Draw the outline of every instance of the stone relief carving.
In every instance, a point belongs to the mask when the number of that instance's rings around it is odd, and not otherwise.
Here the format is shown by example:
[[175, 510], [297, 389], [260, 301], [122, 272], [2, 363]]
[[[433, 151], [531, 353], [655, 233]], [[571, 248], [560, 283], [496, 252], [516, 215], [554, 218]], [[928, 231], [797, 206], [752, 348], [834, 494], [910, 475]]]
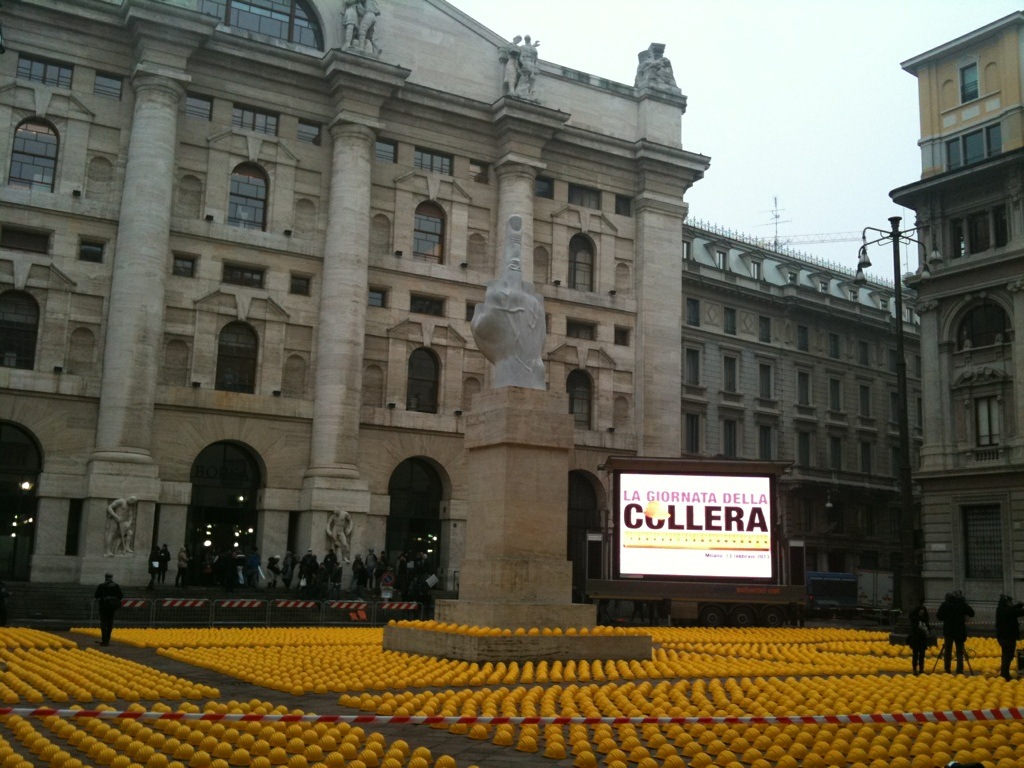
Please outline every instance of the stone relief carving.
[[498, 278], [488, 283], [483, 304], [476, 307], [471, 325], [472, 334], [481, 351], [494, 367], [493, 388], [512, 386], [545, 390], [545, 371], [542, 356], [545, 332], [543, 299], [534, 292], [532, 283], [523, 281], [521, 260], [522, 240], [522, 218], [514, 214], [507, 221], [502, 273]]
[[532, 42], [530, 35], [522, 36], [517, 35], [510, 44], [502, 48], [499, 60], [503, 68], [503, 93], [519, 98], [529, 100], [536, 100], [535, 89], [538, 67], [538, 55], [537, 51], [540, 41]]
[[328, 546], [333, 549], [341, 562], [351, 562], [351, 541], [354, 524], [350, 513], [343, 510], [334, 510], [328, 519], [325, 530]]
[[113, 556], [117, 554], [127, 555], [133, 553], [134, 539], [137, 511], [137, 497], [133, 495], [116, 499], [109, 504], [106, 510], [107, 514], [104, 539], [106, 556]]
[[658, 43], [651, 43], [648, 49], [638, 54], [638, 65], [635, 80], [634, 87], [669, 91], [673, 93], [679, 93], [670, 60], [663, 56], [665, 45]]
[[344, 0], [342, 12], [343, 47], [363, 54], [367, 53], [367, 45], [370, 49], [369, 53], [376, 57], [380, 57], [382, 50], [377, 41], [377, 26], [381, 12], [377, 0]]

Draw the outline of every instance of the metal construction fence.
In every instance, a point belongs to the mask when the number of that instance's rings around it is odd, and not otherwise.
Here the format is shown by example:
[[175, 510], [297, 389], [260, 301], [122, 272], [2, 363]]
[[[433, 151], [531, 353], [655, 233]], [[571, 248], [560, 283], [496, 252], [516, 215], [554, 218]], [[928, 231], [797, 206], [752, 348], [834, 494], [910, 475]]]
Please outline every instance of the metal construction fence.
[[[324, 600], [273, 598], [181, 598], [131, 597], [123, 599], [115, 621], [119, 627], [137, 627], [270, 626], [380, 626], [391, 620], [424, 618], [422, 604], [418, 602], [356, 599], [332, 599]], [[90, 609], [90, 625], [98, 625], [98, 611], [94, 601]]]

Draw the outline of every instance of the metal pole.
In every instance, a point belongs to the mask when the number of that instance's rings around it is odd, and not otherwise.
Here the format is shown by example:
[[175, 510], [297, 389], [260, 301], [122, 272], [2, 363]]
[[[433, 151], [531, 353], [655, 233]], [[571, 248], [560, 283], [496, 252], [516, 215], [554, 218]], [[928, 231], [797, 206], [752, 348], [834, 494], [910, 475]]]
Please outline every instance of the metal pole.
[[900, 227], [901, 217], [890, 217], [895, 293], [897, 371], [900, 460], [899, 479], [901, 507], [900, 533], [901, 539], [901, 604], [906, 616], [917, 605], [922, 596], [916, 571], [914, 537], [915, 539], [915, 526], [911, 476], [907, 378], [904, 338], [904, 326], [901, 265], [899, 248], [901, 236]]

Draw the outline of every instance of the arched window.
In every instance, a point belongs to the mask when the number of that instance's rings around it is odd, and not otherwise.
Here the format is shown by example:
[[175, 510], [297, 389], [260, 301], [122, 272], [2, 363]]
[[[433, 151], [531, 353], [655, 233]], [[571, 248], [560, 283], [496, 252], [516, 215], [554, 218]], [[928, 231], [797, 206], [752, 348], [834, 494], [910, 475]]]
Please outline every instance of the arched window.
[[972, 308], [960, 323], [957, 334], [957, 350], [989, 346], [1002, 343], [1007, 340], [1008, 323], [1006, 314], [1001, 307], [990, 301], [985, 301]]
[[254, 393], [255, 387], [258, 347], [257, 333], [247, 324], [242, 322], [231, 322], [222, 329], [219, 338], [215, 389], [235, 392]]
[[317, 17], [306, 0], [200, 0], [200, 11], [221, 18], [228, 26], [262, 34], [282, 40], [322, 50], [324, 46], [322, 33]]
[[53, 191], [58, 151], [58, 135], [50, 125], [40, 120], [29, 119], [21, 123], [15, 132], [8, 183], [9, 186]]
[[268, 183], [266, 175], [260, 167], [250, 162], [237, 166], [231, 176], [229, 201], [228, 224], [247, 229], [266, 230], [266, 203], [268, 195]]
[[579, 234], [571, 238], [569, 246], [569, 288], [585, 291], [593, 291], [594, 254], [593, 245], [587, 236]]
[[444, 249], [444, 212], [438, 205], [428, 202], [423, 202], [417, 207], [414, 221], [413, 254], [415, 260], [432, 262], [439, 264], [443, 263]]
[[419, 348], [410, 355], [408, 367], [407, 388], [407, 410], [429, 413], [436, 413], [438, 404], [438, 388], [440, 365], [434, 353], [424, 348]]
[[574, 417], [576, 429], [591, 429], [592, 384], [589, 375], [581, 370], [574, 370], [568, 375], [566, 389], [569, 396], [569, 411]]
[[27, 293], [18, 291], [9, 291], [0, 295], [0, 367], [18, 368], [30, 370], [34, 368], [36, 343], [39, 317], [39, 308], [34, 298]]

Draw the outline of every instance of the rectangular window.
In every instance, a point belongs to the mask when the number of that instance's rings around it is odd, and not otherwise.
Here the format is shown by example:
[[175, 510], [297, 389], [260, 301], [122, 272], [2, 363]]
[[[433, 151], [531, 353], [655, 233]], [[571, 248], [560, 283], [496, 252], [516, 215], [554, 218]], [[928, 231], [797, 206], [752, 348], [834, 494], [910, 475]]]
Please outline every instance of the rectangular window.
[[871, 413], [871, 389], [869, 385], [861, 384], [859, 387], [859, 412], [861, 417], [870, 417]]
[[685, 425], [684, 448], [685, 452], [696, 454], [700, 452], [700, 415], [693, 413], [686, 413], [684, 420]]
[[799, 277], [799, 273], [795, 271], [790, 271], [787, 276], [788, 282], [790, 284], [797, 284]]
[[756, 280], [761, 280], [762, 276], [762, 263], [759, 261], [751, 261], [750, 265], [751, 273], [752, 278]]
[[914, 376], [919, 379], [922, 378], [923, 371], [922, 370], [922, 359], [920, 355], [915, 355], [914, 360]]
[[186, 94], [184, 110], [187, 117], [206, 121], [210, 121], [212, 117], [213, 102], [211, 97], [192, 93]]
[[961, 508], [963, 523], [964, 551], [964, 575], [969, 578], [1001, 579], [1003, 575], [1002, 559], [1003, 541], [1000, 506], [996, 504], [967, 506]]
[[34, 82], [38, 82], [49, 86], [70, 89], [72, 82], [73, 69], [72, 65], [20, 54], [17, 69], [17, 78]]
[[268, 135], [276, 136], [278, 131], [278, 115], [235, 103], [232, 114], [232, 126], [238, 128]]
[[984, 252], [990, 248], [989, 225], [989, 217], [987, 212], [981, 212], [970, 215], [967, 219], [967, 232], [969, 252], [973, 254]]
[[873, 447], [872, 443], [865, 441], [861, 441], [859, 445], [860, 461], [860, 472], [868, 475], [872, 474], [872, 465]]
[[591, 323], [577, 321], [567, 320], [566, 336], [586, 340], [593, 340], [595, 337], [596, 326]]
[[889, 420], [891, 424], [896, 425], [899, 423], [899, 396], [898, 391], [890, 391], [890, 416]]
[[963, 219], [950, 219], [950, 236], [952, 248], [952, 258], [960, 258], [966, 255], [966, 240]]
[[474, 316], [477, 303], [473, 302], [467, 302], [466, 304], [465, 319], [467, 322], [472, 320]]
[[955, 138], [946, 141], [945, 145], [946, 149], [946, 164], [948, 169], [955, 169], [960, 167], [963, 162], [961, 150], [961, 142], [960, 138]]
[[2, 226], [0, 230], [0, 248], [46, 254], [50, 252], [50, 233], [10, 226]]
[[766, 343], [771, 343], [771, 318], [766, 316], [759, 316], [758, 333], [759, 341]]
[[387, 306], [387, 294], [386, 290], [374, 288], [368, 288], [368, 306], [383, 308]]
[[442, 153], [432, 150], [417, 147], [414, 151], [414, 167], [418, 169], [446, 175], [451, 175], [452, 167], [452, 156], [448, 154]]
[[624, 216], [632, 216], [632, 198], [626, 195], [616, 194], [615, 197], [615, 213]]
[[684, 357], [684, 383], [690, 386], [699, 386], [701, 382], [700, 375], [700, 351], [695, 349], [686, 349]]
[[397, 160], [397, 144], [393, 141], [378, 139], [375, 143], [375, 147], [374, 151], [376, 160], [380, 162], [395, 164]]
[[601, 192], [596, 189], [573, 183], [569, 183], [568, 188], [568, 203], [597, 210], [601, 210]]
[[807, 467], [811, 466], [811, 434], [805, 431], [797, 432], [797, 463], [802, 466]]
[[764, 460], [772, 460], [774, 456], [774, 428], [769, 425], [759, 425], [759, 459]]
[[78, 260], [95, 263], [102, 263], [104, 255], [105, 245], [104, 241], [89, 240], [83, 239], [79, 241]]
[[801, 351], [809, 351], [809, 330], [807, 326], [801, 325], [797, 325], [797, 348]]
[[829, 410], [836, 412], [842, 412], [841, 384], [841, 380], [836, 378], [829, 378]]
[[980, 129], [966, 134], [961, 137], [962, 141], [962, 151], [964, 164], [967, 165], [978, 162], [985, 158], [987, 154], [985, 147], [983, 133]]
[[682, 245], [682, 260], [687, 261], [691, 259], [691, 254], [692, 246], [691, 242], [683, 240]]
[[686, 323], [691, 326], [698, 327], [700, 326], [700, 299], [688, 298], [686, 300]]
[[297, 139], [301, 142], [310, 143], [320, 147], [322, 140], [322, 127], [320, 124], [299, 120], [297, 128]]
[[311, 292], [311, 277], [292, 273], [290, 276], [290, 286], [289, 291], [291, 294], [309, 296]]
[[223, 264], [222, 282], [237, 285], [256, 288], [263, 288], [264, 283], [265, 269], [260, 268], [229, 264]]
[[869, 366], [869, 344], [865, 341], [858, 341], [858, 361], [861, 366]]
[[81, 527], [81, 522], [83, 517], [84, 503], [84, 499], [68, 499], [68, 515], [65, 539], [65, 556], [76, 556], [79, 554]]
[[810, 373], [805, 371], [797, 371], [797, 401], [799, 405], [810, 406], [811, 380]]
[[554, 197], [554, 181], [552, 178], [543, 176], [537, 176], [535, 180], [535, 196], [540, 198], [553, 199]]
[[1001, 430], [1000, 405], [998, 397], [994, 396], [975, 398], [976, 445], [981, 447], [1000, 445]]
[[736, 335], [737, 331], [736, 313], [736, 309], [731, 307], [724, 307], [724, 332], [729, 335]]
[[899, 365], [899, 357], [896, 348], [888, 348], [888, 367], [889, 371], [894, 373], [897, 372]]
[[621, 326], [616, 326], [614, 330], [614, 344], [618, 346], [630, 346], [630, 339], [631, 335], [630, 328]]
[[759, 366], [759, 397], [766, 399], [772, 399], [774, 391], [773, 382], [773, 365], [762, 362]]
[[424, 314], [436, 316], [444, 316], [444, 300], [440, 298], [415, 294], [410, 295], [410, 311], [414, 313]]
[[994, 243], [995, 247], [1002, 247], [1007, 245], [1009, 238], [1009, 228], [1007, 214], [1007, 210], [1005, 205], [1000, 205], [993, 208], [991, 213], [992, 217], [992, 222], [995, 241]]
[[830, 282], [827, 280], [819, 280], [819, 291], [822, 293], [829, 293], [830, 286]]
[[725, 392], [734, 393], [738, 392], [738, 358], [734, 356], [728, 355], [723, 358], [723, 388]]
[[960, 91], [961, 103], [963, 103], [977, 99], [979, 96], [979, 89], [978, 68], [977, 63], [972, 63], [960, 68]]
[[486, 162], [471, 159], [469, 165], [469, 172], [471, 179], [479, 183], [485, 184], [489, 183], [489, 166]]
[[730, 419], [724, 419], [722, 425], [722, 454], [727, 458], [736, 458], [738, 455], [738, 425], [737, 421]]
[[117, 100], [121, 99], [123, 87], [123, 78], [114, 75], [97, 72], [94, 83], [94, 94], [110, 98]]
[[195, 257], [174, 254], [173, 258], [172, 267], [172, 275], [186, 277], [190, 278], [195, 277], [197, 260]]
[[992, 157], [1001, 154], [1002, 149], [1001, 128], [1001, 124], [997, 123], [985, 128], [985, 135], [986, 153], [988, 157]]
[[839, 359], [841, 355], [840, 335], [833, 333], [829, 333], [828, 338], [828, 353], [830, 358], [835, 359]]
[[843, 441], [841, 437], [835, 436], [829, 436], [829, 468], [833, 471], [841, 471], [843, 468]]
[[721, 270], [727, 269], [728, 261], [728, 255], [726, 250], [717, 250], [715, 254], [715, 263], [717, 268]]

